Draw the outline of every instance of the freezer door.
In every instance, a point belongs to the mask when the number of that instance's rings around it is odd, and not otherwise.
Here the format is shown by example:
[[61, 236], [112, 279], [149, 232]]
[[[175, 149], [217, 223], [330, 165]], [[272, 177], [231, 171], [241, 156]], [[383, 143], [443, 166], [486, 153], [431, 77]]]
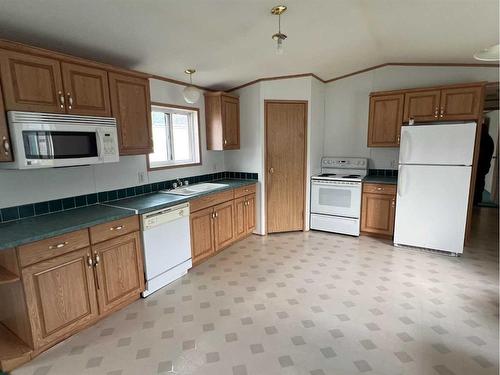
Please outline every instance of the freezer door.
[[395, 244], [412, 246], [458, 253], [463, 253], [463, 248], [471, 171], [471, 167], [449, 166], [402, 165], [399, 170], [394, 240]]
[[399, 164], [420, 164], [443, 165], [472, 165], [473, 154], [475, 141], [476, 123], [462, 123], [458, 124], [421, 125], [405, 126], [402, 127], [399, 159]]

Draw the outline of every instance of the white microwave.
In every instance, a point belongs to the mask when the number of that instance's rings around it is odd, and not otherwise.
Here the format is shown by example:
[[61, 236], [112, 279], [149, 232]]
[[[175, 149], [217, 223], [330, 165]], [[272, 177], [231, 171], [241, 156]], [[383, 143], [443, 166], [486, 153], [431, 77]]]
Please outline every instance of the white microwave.
[[31, 169], [74, 166], [115, 162], [119, 162], [118, 139], [115, 118], [42, 113], [11, 111], [8, 114], [8, 119], [14, 162], [0, 163], [0, 168], [9, 169]]

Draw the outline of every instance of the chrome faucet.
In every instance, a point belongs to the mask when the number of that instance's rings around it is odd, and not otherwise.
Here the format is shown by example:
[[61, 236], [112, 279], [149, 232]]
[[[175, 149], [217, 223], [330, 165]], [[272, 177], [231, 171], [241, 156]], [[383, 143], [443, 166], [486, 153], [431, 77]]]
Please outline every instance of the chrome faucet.
[[177, 182], [179, 187], [180, 187], [184, 184], [183, 183], [178, 177], [176, 180]]

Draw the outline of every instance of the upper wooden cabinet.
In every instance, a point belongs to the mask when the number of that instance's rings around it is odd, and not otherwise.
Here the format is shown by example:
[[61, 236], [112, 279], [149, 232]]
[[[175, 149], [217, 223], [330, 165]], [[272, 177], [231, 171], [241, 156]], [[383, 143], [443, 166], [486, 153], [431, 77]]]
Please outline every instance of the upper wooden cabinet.
[[151, 122], [151, 110], [149, 84], [147, 79], [115, 73], [109, 73], [109, 79], [112, 111], [112, 115], [117, 119], [118, 127], [119, 144], [120, 154], [124, 155], [147, 154], [153, 151], [152, 131]]
[[239, 102], [239, 98], [235, 96], [222, 92], [205, 93], [205, 114], [207, 141], [207, 150], [232, 150], [240, 148]]
[[409, 92], [405, 94], [404, 113], [404, 122], [408, 122], [411, 117], [417, 122], [428, 121], [437, 121], [439, 114], [439, 107], [441, 91], [439, 90], [428, 90], [422, 91]]
[[8, 162], [13, 160], [11, 143], [10, 142], [9, 132], [6, 117], [1, 86], [0, 89], [0, 162]]
[[441, 90], [440, 107], [440, 118], [447, 120], [468, 120], [477, 118], [480, 113], [481, 113], [484, 100], [484, 86], [475, 86], [471, 87], [446, 88]]
[[7, 111], [13, 110], [43, 112], [49, 112], [62, 113], [66, 112], [64, 100], [63, 85], [60, 66], [60, 62], [54, 59], [5, 50], [0, 50], [0, 68], [5, 105]]
[[392, 95], [374, 95], [370, 97], [368, 132], [368, 147], [399, 147], [400, 133], [402, 121], [404, 98], [404, 94], [394, 94]]
[[64, 92], [67, 111], [69, 113], [81, 115], [111, 116], [111, 109], [109, 95], [109, 89], [107, 72], [103, 70], [76, 64], [62, 62], [61, 66], [63, 81], [65, 93]]

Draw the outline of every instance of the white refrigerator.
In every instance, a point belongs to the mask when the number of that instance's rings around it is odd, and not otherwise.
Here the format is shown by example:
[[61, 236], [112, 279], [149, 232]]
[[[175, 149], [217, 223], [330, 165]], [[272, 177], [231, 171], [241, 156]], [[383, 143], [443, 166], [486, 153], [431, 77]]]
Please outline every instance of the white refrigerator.
[[463, 252], [470, 182], [476, 130], [476, 123], [451, 123], [449, 124], [420, 124], [402, 127], [399, 162], [394, 244], [438, 250], [459, 254]]

